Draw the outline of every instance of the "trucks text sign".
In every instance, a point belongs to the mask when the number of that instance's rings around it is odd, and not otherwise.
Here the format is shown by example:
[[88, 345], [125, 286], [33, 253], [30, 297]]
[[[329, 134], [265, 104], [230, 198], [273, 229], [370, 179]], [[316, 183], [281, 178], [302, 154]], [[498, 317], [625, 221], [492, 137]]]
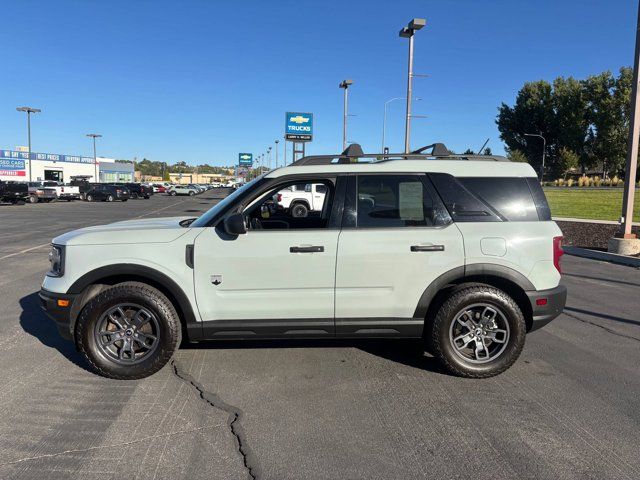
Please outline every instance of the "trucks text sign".
[[303, 142], [312, 141], [313, 135], [313, 113], [286, 112], [285, 133], [285, 138], [292, 141]]

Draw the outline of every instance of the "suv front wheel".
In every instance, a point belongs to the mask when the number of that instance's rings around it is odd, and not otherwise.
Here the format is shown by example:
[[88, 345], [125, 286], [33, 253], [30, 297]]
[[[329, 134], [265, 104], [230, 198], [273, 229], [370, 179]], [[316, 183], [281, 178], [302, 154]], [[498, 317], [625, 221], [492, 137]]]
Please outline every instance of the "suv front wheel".
[[118, 379], [137, 379], [146, 377], [160, 370], [170, 359], [181, 341], [181, 326], [176, 310], [166, 296], [154, 288], [142, 283], [134, 282], [128, 282], [109, 287], [90, 300], [83, 309], [76, 323], [75, 338], [78, 349], [98, 373], [106, 377]]
[[497, 375], [508, 369], [519, 357], [525, 342], [526, 326], [522, 312], [513, 299], [503, 291], [488, 285], [470, 285], [459, 288], [443, 303], [432, 324], [430, 341], [433, 353], [443, 366], [450, 372], [459, 376], [471, 378], [485, 378]]

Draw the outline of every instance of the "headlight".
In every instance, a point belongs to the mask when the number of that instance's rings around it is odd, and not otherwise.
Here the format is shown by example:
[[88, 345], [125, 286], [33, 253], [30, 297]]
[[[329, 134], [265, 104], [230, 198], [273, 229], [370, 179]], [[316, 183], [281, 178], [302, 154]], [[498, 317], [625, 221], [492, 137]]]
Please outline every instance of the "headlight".
[[59, 277], [63, 276], [64, 272], [64, 247], [57, 245], [52, 245], [51, 252], [50, 250], [49, 257], [50, 264], [51, 268], [47, 275], [54, 277]]

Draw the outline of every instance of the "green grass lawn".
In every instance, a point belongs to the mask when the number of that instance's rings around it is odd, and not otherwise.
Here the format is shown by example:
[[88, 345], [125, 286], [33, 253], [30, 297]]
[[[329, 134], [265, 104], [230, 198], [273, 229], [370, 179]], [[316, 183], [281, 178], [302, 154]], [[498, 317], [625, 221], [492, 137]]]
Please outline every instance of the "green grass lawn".
[[[613, 188], [609, 190], [600, 190], [584, 188], [576, 188], [556, 189], [544, 188], [553, 216], [617, 221], [621, 213], [623, 188]], [[640, 221], [640, 191], [636, 189], [635, 198], [634, 221]]]

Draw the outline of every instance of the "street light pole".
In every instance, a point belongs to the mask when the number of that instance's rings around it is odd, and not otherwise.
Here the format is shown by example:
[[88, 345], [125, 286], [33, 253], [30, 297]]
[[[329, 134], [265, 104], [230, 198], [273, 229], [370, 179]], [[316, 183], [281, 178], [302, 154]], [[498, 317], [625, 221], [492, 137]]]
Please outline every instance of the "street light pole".
[[531, 137], [537, 137], [541, 138], [543, 142], [542, 161], [541, 171], [540, 178], [540, 182], [544, 181], [543, 180], [544, 175], [545, 171], [545, 167], [546, 145], [546, 139], [540, 134], [530, 134], [526, 133], [523, 135]]
[[276, 139], [275, 142], [275, 167], [277, 170], [278, 166], [278, 146], [279, 140]]
[[40, 109], [29, 107], [17, 107], [16, 110], [20, 112], [26, 112], [27, 114], [28, 141], [28, 152], [29, 174], [29, 183], [32, 179], [31, 142], [30, 117], [31, 113], [40, 113], [41, 111]]
[[405, 127], [405, 153], [410, 153], [410, 141], [412, 90], [413, 68], [414, 46], [414, 35], [416, 31], [422, 29], [426, 24], [426, 19], [414, 18], [407, 26], [402, 28], [399, 33], [400, 37], [409, 39], [408, 67], [407, 82], [406, 110]]
[[103, 136], [100, 134], [90, 133], [92, 134], [88, 134], [85, 136], [92, 138], [93, 142], [93, 147], [94, 167], [95, 183], [98, 183], [99, 180], [98, 175], [97, 157], [96, 152], [96, 138], [99, 138]]
[[[394, 97], [394, 98], [387, 100], [384, 104], [383, 126], [382, 129], [382, 139], [381, 152], [384, 152], [385, 144], [386, 132], [386, 128], [387, 108], [388, 104], [396, 100], [403, 100], [406, 98], [404, 97]], [[422, 99], [421, 98], [417, 98], [414, 100], [418, 101]]]
[[631, 113], [628, 142], [628, 149], [626, 162], [625, 177], [622, 211], [622, 223], [618, 236], [624, 239], [636, 239], [637, 237], [632, 231], [636, 177], [639, 147], [640, 125], [640, 96], [638, 91], [640, 60], [640, 3], [638, 10], [633, 78], [631, 97]]
[[343, 104], [343, 148], [342, 146], [343, 152], [347, 147], [347, 128], [348, 106], [348, 87], [354, 83], [351, 79], [345, 79], [339, 84], [339, 88], [344, 89]]
[[270, 172], [271, 168], [271, 153], [272, 147], [268, 147], [267, 153], [268, 157], [268, 169]]

